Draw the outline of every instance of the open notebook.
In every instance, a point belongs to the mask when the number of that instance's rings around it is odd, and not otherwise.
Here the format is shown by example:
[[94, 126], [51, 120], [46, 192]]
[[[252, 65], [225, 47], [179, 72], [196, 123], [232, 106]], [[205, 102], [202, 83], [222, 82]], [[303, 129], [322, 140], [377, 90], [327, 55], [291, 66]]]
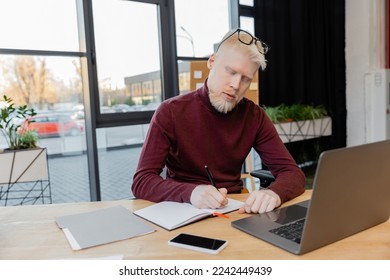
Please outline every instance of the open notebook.
[[139, 210], [138, 210], [133, 213], [151, 222], [168, 230], [172, 230], [207, 217], [215, 215], [228, 213], [236, 210], [243, 206], [244, 202], [232, 199], [228, 199], [229, 201], [227, 206], [223, 208], [217, 209], [199, 209], [188, 203], [183, 203], [168, 201], [160, 202]]

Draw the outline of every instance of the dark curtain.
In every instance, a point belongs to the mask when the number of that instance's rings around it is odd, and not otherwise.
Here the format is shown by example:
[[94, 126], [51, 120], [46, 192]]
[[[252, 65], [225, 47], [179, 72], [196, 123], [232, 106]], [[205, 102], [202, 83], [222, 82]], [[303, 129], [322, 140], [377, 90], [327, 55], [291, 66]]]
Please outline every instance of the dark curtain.
[[327, 145], [326, 149], [346, 146], [346, 89], [345, 57], [344, 53], [345, 45], [345, 0], [259, 0], [255, 3], [256, 17], [256, 35], [270, 46], [271, 50], [266, 56], [268, 63], [267, 69], [260, 73], [260, 105], [273, 106], [281, 104], [290, 105], [296, 103], [325, 106], [332, 118], [332, 136], [322, 141]]

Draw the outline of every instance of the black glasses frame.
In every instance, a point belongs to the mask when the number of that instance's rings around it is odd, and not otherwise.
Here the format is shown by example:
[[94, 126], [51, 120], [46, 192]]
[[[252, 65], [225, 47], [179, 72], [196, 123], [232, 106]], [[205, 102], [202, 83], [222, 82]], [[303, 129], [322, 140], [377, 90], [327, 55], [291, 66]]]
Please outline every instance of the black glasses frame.
[[[224, 42], [231, 37], [236, 33], [238, 33], [238, 40], [242, 43], [246, 45], [250, 45], [253, 43], [258, 47], [258, 51], [262, 54], [264, 55], [268, 53], [270, 49], [270, 48], [266, 43], [262, 41], [258, 38], [253, 36], [253, 35], [246, 31], [239, 28], [238, 28], [228, 36], [220, 42], [217, 48], [216, 52], [218, 51], [223, 42]], [[248, 42], [244, 41], [240, 38], [240, 34], [241, 32], [250, 36], [251, 38], [252, 39]], [[263, 51], [259, 47], [258, 43], [261, 44]]]

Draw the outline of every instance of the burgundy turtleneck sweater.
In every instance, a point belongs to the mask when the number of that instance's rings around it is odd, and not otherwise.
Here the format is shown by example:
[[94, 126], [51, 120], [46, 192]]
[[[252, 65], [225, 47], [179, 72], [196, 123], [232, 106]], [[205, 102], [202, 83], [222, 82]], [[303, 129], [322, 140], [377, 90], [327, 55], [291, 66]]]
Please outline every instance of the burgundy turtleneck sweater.
[[[288, 201], [304, 192], [305, 178], [303, 172], [299, 169], [282, 142], [273, 125], [266, 115], [263, 109], [251, 101], [245, 98], [230, 112], [226, 114], [217, 112], [209, 101], [208, 90], [206, 85], [190, 93], [172, 98], [163, 102], [156, 111], [151, 121], [150, 126], [140, 157], [137, 169], [133, 179], [132, 191], [136, 197], [156, 202], [168, 200], [182, 202], [190, 202], [190, 197], [194, 188], [201, 184], [210, 184], [205, 168], [205, 164], [209, 167], [218, 188], [227, 188], [229, 193], [238, 192], [242, 189], [243, 183], [240, 178], [242, 166], [252, 147], [256, 150], [262, 161], [272, 172], [277, 179], [269, 188], [279, 195], [282, 202]], [[167, 178], [160, 177], [163, 167], [167, 166]]]

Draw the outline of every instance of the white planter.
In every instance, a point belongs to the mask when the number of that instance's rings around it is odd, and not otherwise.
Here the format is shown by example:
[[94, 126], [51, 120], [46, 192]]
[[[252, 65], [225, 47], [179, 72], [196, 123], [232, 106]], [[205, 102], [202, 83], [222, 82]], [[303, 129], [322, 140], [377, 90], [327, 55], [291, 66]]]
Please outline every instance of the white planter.
[[45, 197], [51, 204], [51, 193], [46, 148], [35, 148], [37, 149], [17, 150], [7, 150], [0, 153], [0, 202], [4, 202], [5, 207], [8, 204], [9, 200], [18, 201], [17, 205], [26, 204], [24, 203], [35, 204], [40, 198], [44, 204], [45, 202]]
[[275, 127], [279, 135], [284, 143], [305, 140], [324, 136], [328, 136], [332, 134], [332, 119], [329, 117], [325, 117], [320, 119], [300, 121], [296, 122], [291, 122], [275, 124]]

